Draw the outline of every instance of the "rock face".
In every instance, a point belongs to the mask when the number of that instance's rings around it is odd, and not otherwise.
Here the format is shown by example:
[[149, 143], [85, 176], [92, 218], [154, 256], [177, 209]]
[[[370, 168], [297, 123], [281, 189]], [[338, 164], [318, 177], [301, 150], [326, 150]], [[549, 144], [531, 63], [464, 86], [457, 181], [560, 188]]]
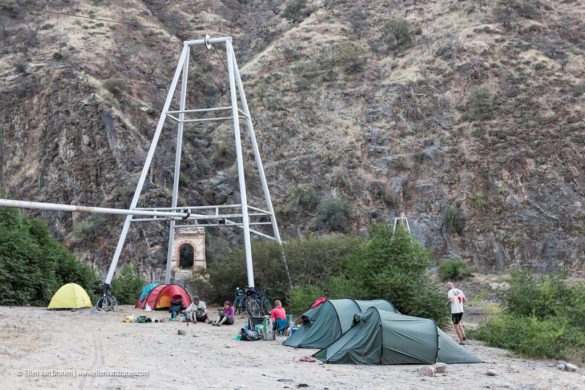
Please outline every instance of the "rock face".
[[[415, 1], [287, 2], [264, 0], [178, 3], [162, 1], [63, 0], [41, 5], [47, 11], [76, 14], [90, 18], [27, 12], [24, 5], [2, 5], [0, 54], [0, 190], [15, 199], [123, 208], [129, 205], [180, 51], [180, 41], [206, 35], [232, 36], [254, 122], [273, 199], [284, 235], [324, 229], [307, 216], [315, 215], [319, 202], [338, 197], [351, 206], [351, 231], [359, 234], [372, 222], [388, 221], [405, 212], [415, 237], [432, 249], [435, 258], [463, 257], [481, 271], [501, 270], [511, 266], [524, 266], [545, 272], [563, 267], [584, 272], [585, 240], [584, 184], [585, 118], [585, 6], [581, 2], [521, 1], [522, 7], [505, 7], [497, 0], [474, 4], [441, 0], [422, 6]], [[180, 205], [227, 204], [240, 201], [232, 133], [228, 124], [186, 127], [180, 183]], [[55, 235], [101, 271], [112, 256], [122, 219], [45, 211], [30, 213], [47, 221]], [[199, 109], [227, 103], [225, 71], [217, 51], [193, 52], [189, 105]], [[142, 271], [150, 276], [164, 269], [167, 233], [165, 224], [133, 225], [121, 262], [140, 259]], [[175, 138], [172, 125], [164, 130], [140, 205], [170, 206]], [[247, 161], [249, 200], [261, 206], [261, 187], [254, 177], [253, 164]], [[238, 235], [224, 230], [224, 238], [238, 241]], [[249, 161], [250, 146], [244, 141], [245, 155]], [[125, 22], [113, 24], [98, 18]]]

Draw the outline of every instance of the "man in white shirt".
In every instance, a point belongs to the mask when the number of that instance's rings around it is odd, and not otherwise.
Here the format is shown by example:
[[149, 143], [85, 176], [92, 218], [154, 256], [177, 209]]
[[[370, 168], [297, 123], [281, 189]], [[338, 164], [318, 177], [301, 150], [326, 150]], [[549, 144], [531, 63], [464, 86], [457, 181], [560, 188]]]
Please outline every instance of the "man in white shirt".
[[455, 288], [453, 282], [448, 282], [446, 286], [448, 290], [448, 300], [446, 305], [450, 305], [451, 309], [452, 320], [454, 325], [455, 330], [460, 340], [460, 344], [463, 344], [466, 339], [465, 334], [461, 325], [461, 320], [464, 312], [463, 308], [463, 304], [468, 302], [463, 292], [459, 289]]
[[200, 300], [199, 296], [196, 295], [192, 297], [192, 303], [188, 308], [184, 310], [184, 314], [186, 314], [188, 319], [194, 322], [208, 322], [208, 315], [205, 302]]

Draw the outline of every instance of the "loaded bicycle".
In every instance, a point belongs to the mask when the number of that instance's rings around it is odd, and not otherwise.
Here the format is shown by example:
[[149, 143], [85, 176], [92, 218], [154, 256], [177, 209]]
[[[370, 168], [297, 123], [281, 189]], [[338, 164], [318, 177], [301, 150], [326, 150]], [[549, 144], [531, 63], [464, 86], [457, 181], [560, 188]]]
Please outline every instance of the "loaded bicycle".
[[237, 287], [235, 292], [234, 303], [234, 309], [237, 315], [245, 311], [248, 315], [253, 316], [268, 315], [272, 309], [270, 302], [266, 296], [266, 290], [252, 287], [241, 288]]
[[[107, 284], [105, 284], [102, 289], [102, 296], [98, 300], [96, 304], [96, 309], [99, 311], [117, 311], [118, 302], [114, 296], [110, 292], [110, 286]], [[100, 292], [94, 290], [94, 292]]]

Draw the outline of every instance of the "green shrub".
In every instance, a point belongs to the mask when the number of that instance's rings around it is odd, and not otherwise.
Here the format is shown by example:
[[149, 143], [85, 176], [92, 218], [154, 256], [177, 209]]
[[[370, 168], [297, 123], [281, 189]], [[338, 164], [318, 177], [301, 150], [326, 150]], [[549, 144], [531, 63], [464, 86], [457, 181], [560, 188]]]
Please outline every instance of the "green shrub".
[[132, 304], [136, 303], [137, 298], [139, 295], [146, 282], [138, 273], [135, 267], [131, 264], [127, 264], [120, 270], [112, 282], [111, 288], [112, 295], [117, 298], [119, 304]]
[[[308, 285], [315, 285], [323, 289], [332, 270], [337, 268], [357, 245], [362, 242], [362, 238], [342, 235], [312, 236], [288, 240], [283, 245], [293, 285], [303, 286]], [[212, 302], [219, 302], [233, 296], [236, 287], [242, 287], [247, 285], [245, 252], [243, 246], [236, 249], [224, 247], [216, 256], [217, 258], [199, 278], [198, 282], [194, 284], [196, 290]], [[253, 241], [252, 247], [255, 281], [256, 286], [269, 289], [269, 295], [271, 299], [287, 300], [288, 288], [289, 284], [278, 243], [270, 241]]]
[[507, 28], [509, 28], [512, 21], [519, 17], [530, 19], [538, 19], [542, 16], [537, 8], [532, 4], [525, 0], [499, 0], [493, 12], [495, 20], [503, 25]]
[[427, 271], [433, 264], [428, 251], [419, 243], [412, 238], [408, 232], [399, 227], [393, 234], [392, 227], [387, 224], [371, 226], [369, 230], [369, 238], [367, 242], [359, 246], [349, 257], [337, 273], [337, 279], [332, 279], [333, 286], [338, 287], [341, 283], [340, 278], [345, 278], [347, 287], [354, 295], [354, 299], [370, 299], [385, 298], [392, 302], [402, 313], [417, 316], [432, 318], [440, 325], [446, 324], [448, 313], [444, 306], [445, 298], [438, 285], [432, 282]]
[[339, 50], [338, 56], [337, 60], [344, 72], [348, 73], [352, 73], [361, 72], [366, 61], [366, 51], [361, 47], [352, 42], [343, 44]]
[[503, 302], [504, 314], [489, 316], [470, 336], [486, 341], [489, 345], [506, 348], [523, 355], [534, 357], [544, 357], [560, 359], [585, 359], [585, 284], [581, 282], [570, 286], [564, 280], [563, 275], [543, 275], [538, 278], [527, 272], [513, 271], [511, 275], [510, 287], [505, 292]]
[[467, 115], [469, 119], [474, 120], [485, 120], [493, 118], [493, 103], [492, 96], [489, 90], [485, 86], [475, 87], [468, 99], [468, 108]]
[[0, 0], [0, 10], [12, 12], [16, 11], [19, 7], [17, 2], [15, 1], [17, 0]]
[[103, 84], [104, 88], [110, 92], [114, 95], [120, 95], [127, 89], [125, 81], [117, 79], [108, 79], [110, 80], [106, 80]]
[[293, 315], [298, 316], [305, 312], [316, 299], [324, 295], [323, 289], [317, 286], [313, 285], [307, 285], [303, 286], [295, 286], [289, 293], [287, 297], [287, 309], [288, 313]]
[[78, 223], [75, 223], [73, 227], [73, 232], [75, 239], [79, 242], [93, 241], [96, 237], [98, 233], [105, 223], [107, 221], [103, 215], [91, 215], [84, 220]]
[[281, 16], [287, 20], [292, 23], [300, 23], [308, 14], [304, 10], [306, 4], [306, 0], [290, 0], [286, 5], [281, 14]]
[[291, 211], [299, 212], [300, 211], [304, 211], [313, 212], [319, 204], [319, 195], [314, 191], [303, 186], [297, 186], [291, 194], [290, 197], [287, 208]]
[[466, 263], [461, 259], [454, 259], [450, 260], [445, 260], [440, 264], [439, 269], [439, 275], [442, 281], [450, 280], [459, 280], [471, 275]]
[[51, 298], [58, 288], [67, 283], [73, 282], [83, 287], [91, 297], [97, 280], [95, 273], [89, 266], [80, 262], [52, 237], [46, 224], [39, 220], [25, 218], [18, 209], [0, 208], [0, 305], [31, 305], [44, 306], [48, 304]]
[[412, 43], [412, 35], [409, 30], [408, 22], [403, 19], [397, 18], [386, 22], [383, 27], [382, 31], [383, 31], [382, 39], [384, 43], [390, 50], [394, 50], [402, 48], [407, 46]]
[[503, 315], [490, 319], [489, 325], [480, 326], [476, 331], [471, 331], [470, 336], [482, 340], [492, 346], [508, 349], [529, 357], [549, 357], [551, 358], [560, 357], [563, 347], [562, 339], [565, 332], [566, 323], [555, 319], [551, 319], [543, 320], [533, 316], [524, 316]]
[[460, 209], [454, 206], [450, 206], [445, 212], [443, 218], [443, 223], [447, 232], [451, 234], [456, 233], [462, 237], [465, 226], [465, 219], [460, 210]]
[[564, 282], [561, 276], [547, 275], [543, 275], [538, 278], [534, 277], [531, 273], [514, 270], [510, 272], [512, 278], [509, 289], [507, 290], [503, 300], [503, 306], [507, 312], [514, 315], [525, 316], [535, 315], [539, 318], [544, 318], [550, 316], [559, 316], [565, 311], [568, 305], [572, 307], [572, 291]]
[[351, 230], [351, 210], [348, 204], [344, 200], [337, 198], [331, 198], [321, 203], [316, 210], [316, 215], [314, 220], [314, 224], [317, 229], [332, 232], [347, 232]]

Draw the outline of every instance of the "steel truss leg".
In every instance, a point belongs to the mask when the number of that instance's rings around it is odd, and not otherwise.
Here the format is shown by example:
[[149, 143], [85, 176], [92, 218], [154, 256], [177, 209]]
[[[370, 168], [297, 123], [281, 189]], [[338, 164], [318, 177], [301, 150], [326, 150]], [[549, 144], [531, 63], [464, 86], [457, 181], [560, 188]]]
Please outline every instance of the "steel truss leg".
[[[177, 205], [181, 163], [182, 146], [183, 136], [184, 122], [183, 122], [185, 114], [182, 112], [179, 115], [179, 120], [177, 128], [176, 153], [174, 172], [173, 190], [172, 195], [172, 206], [174, 209]], [[175, 231], [175, 220], [171, 220], [170, 222], [168, 246], [167, 259], [165, 275], [165, 284], [170, 284], [171, 280], [173, 248]], [[188, 79], [189, 65], [190, 47], [185, 45], [186, 57], [183, 68], [179, 107], [181, 112], [185, 110], [187, 84]]]
[[235, 77], [235, 57], [232, 46], [231, 39], [226, 41], [226, 46], [230, 92], [236, 150], [240, 192], [241, 203], [244, 228], [244, 236], [248, 287], [254, 287], [254, 279], [251, 246], [248, 210], [246, 189], [241, 139], [239, 117], [238, 104], [236, 92]]
[[[165, 122], [167, 112], [169, 109], [178, 81], [188, 54], [188, 45], [184, 45], [164, 106], [145, 162], [129, 209], [132, 210], [136, 208], [147, 175]], [[132, 218], [132, 215], [128, 215], [125, 220], [121, 234], [111, 263], [104, 283], [108, 286], [110, 285], [123, 248]]]
[[232, 54], [234, 65], [235, 77], [243, 110], [246, 116], [246, 126], [248, 131], [248, 135], [251, 142], [260, 178], [267, 209], [270, 214], [274, 237], [281, 247], [285, 270], [288, 278], [289, 286], [292, 290], [292, 282], [283, 248], [278, 226], [277, 223], [265, 174], [256, 138], [252, 120], [244, 90], [238, 66], [236, 61], [235, 54]]

